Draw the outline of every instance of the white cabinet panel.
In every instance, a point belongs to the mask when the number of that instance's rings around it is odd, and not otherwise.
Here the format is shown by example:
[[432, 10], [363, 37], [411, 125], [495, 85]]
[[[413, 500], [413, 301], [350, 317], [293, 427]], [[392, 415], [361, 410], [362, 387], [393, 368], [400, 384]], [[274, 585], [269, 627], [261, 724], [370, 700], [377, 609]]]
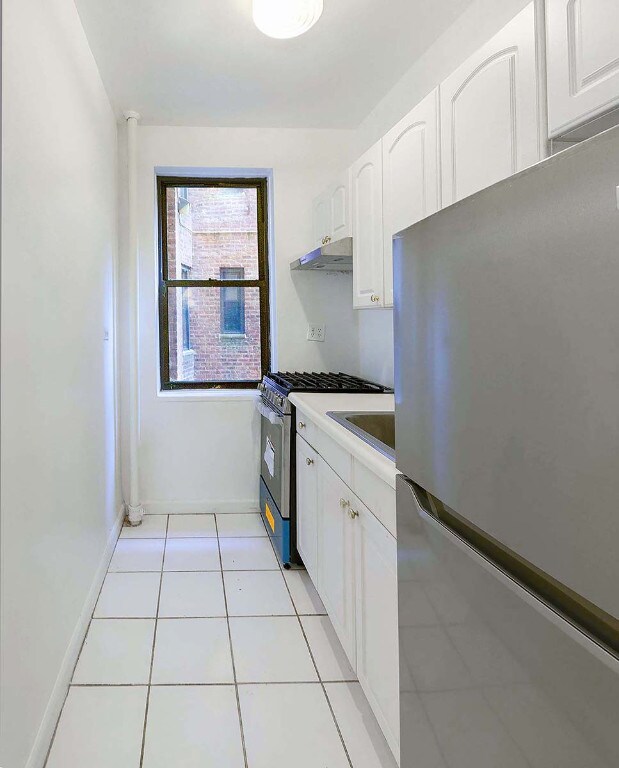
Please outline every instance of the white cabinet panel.
[[331, 236], [334, 241], [351, 235], [350, 208], [350, 191], [349, 174], [347, 170], [333, 185], [330, 190], [331, 225]]
[[351, 167], [352, 226], [353, 242], [353, 307], [358, 308], [384, 306], [383, 281], [383, 233], [382, 200], [382, 144], [380, 140]]
[[297, 547], [306, 568], [311, 577], [315, 581], [317, 577], [317, 548], [319, 493], [318, 482], [318, 455], [302, 438], [298, 437], [296, 448], [297, 525], [296, 529], [297, 537]]
[[397, 542], [360, 501], [356, 501], [355, 510], [360, 514], [355, 519], [356, 617], [357, 675], [394, 755], [399, 756], [399, 690], [397, 572]]
[[328, 238], [333, 241], [350, 236], [351, 232], [350, 209], [350, 183], [348, 170], [337, 179], [318, 197], [314, 200], [312, 212], [313, 218], [313, 233], [314, 247], [319, 247]]
[[535, 10], [532, 2], [493, 38], [472, 56], [441, 84], [441, 129], [442, 203], [447, 205], [513, 174], [541, 159], [542, 152], [536, 47]]
[[313, 247], [319, 247], [322, 243], [325, 237], [329, 236], [331, 232], [331, 208], [330, 191], [327, 190], [314, 200], [312, 212], [313, 222]]
[[440, 181], [438, 127], [438, 105], [439, 91], [435, 89], [392, 129], [385, 136], [382, 142], [383, 164], [383, 214], [384, 236], [384, 306], [393, 306], [393, 260], [392, 239], [393, 235], [438, 210], [440, 206]]
[[354, 528], [349, 513], [352, 495], [346, 485], [321, 458], [318, 463], [319, 471], [320, 495], [318, 531], [317, 575], [318, 579], [316, 586], [338, 636], [353, 668], [356, 664], [354, 587]]
[[546, 0], [548, 96], [550, 135], [555, 137], [595, 117], [619, 103], [619, 2], [615, 0]]

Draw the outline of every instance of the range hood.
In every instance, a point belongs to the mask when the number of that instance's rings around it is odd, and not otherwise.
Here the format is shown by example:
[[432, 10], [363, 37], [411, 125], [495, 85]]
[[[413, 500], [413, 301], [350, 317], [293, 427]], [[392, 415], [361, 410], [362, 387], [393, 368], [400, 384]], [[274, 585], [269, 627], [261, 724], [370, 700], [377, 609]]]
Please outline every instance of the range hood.
[[292, 262], [290, 266], [291, 270], [322, 270], [328, 272], [351, 272], [353, 268], [353, 241], [352, 237], [347, 237], [336, 241], [325, 244]]

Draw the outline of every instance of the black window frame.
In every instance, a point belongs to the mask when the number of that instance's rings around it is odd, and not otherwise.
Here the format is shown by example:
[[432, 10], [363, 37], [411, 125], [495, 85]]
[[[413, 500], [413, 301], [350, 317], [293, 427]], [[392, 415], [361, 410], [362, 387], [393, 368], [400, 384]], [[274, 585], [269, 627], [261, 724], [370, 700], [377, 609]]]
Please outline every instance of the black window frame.
[[[242, 289], [231, 286], [224, 286], [220, 292], [220, 334], [225, 337], [245, 337], [246, 333], [245, 328], [245, 294]], [[231, 289], [237, 291], [237, 300], [240, 306], [239, 317], [241, 322], [240, 329], [236, 330], [226, 328], [226, 320], [224, 295], [226, 291]], [[220, 279], [227, 281], [236, 279], [240, 280], [244, 279], [244, 268], [240, 267], [220, 267]], [[231, 272], [242, 273], [235, 277], [222, 275], [226, 272]]]
[[[160, 384], [161, 390], [206, 389], [250, 389], [257, 388], [261, 380], [209, 381], [170, 381], [169, 317], [168, 290], [180, 288], [214, 288], [235, 287], [259, 289], [261, 358], [261, 378], [269, 371], [271, 356], [269, 263], [268, 254], [268, 179], [255, 177], [217, 178], [157, 176], [158, 253], [159, 257], [159, 330]], [[170, 279], [168, 273], [167, 232], [167, 189], [176, 187], [199, 188], [255, 188], [257, 195], [258, 261], [258, 279], [229, 280], [213, 279]]]

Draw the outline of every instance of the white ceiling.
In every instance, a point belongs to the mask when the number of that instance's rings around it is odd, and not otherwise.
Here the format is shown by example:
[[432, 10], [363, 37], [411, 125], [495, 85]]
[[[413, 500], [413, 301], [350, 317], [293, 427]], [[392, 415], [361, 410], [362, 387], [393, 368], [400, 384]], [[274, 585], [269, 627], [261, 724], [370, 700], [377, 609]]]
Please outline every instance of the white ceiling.
[[324, 0], [324, 14], [314, 28], [300, 37], [286, 41], [269, 39], [254, 27], [251, 17], [251, 0], [75, 0], [86, 32], [114, 108], [120, 113], [126, 109], [138, 110], [145, 124], [295, 127], [356, 127], [414, 61], [468, 5], [471, 0]]

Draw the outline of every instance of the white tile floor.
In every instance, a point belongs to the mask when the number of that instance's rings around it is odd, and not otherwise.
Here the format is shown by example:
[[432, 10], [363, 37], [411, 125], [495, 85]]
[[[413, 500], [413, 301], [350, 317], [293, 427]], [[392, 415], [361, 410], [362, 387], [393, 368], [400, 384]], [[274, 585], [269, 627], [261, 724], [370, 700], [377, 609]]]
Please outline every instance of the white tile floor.
[[286, 768], [397, 768], [306, 571], [282, 571], [259, 514], [225, 514], [215, 515], [147, 515], [141, 527], [123, 529], [109, 567], [75, 671], [47, 761], [47, 768]]

